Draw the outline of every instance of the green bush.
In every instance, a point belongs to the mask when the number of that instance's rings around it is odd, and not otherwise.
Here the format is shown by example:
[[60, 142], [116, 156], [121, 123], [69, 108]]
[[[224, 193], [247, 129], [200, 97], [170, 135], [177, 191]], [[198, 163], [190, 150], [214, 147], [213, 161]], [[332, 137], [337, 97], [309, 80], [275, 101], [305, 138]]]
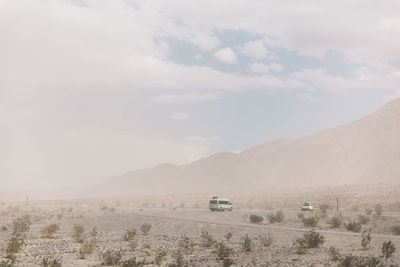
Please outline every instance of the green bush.
[[328, 223], [330, 224], [332, 228], [339, 228], [341, 226], [342, 222], [342, 218], [340, 216], [336, 215], [337, 216], [332, 217], [329, 221]]
[[136, 261], [136, 257], [132, 257], [134, 258], [131, 258], [121, 262], [120, 266], [123, 267], [140, 267], [145, 266], [145, 259], [144, 259], [141, 261]]
[[152, 226], [149, 224], [146, 223], [142, 225], [140, 229], [141, 229], [142, 233], [145, 235], [147, 235], [150, 230], [151, 230]]
[[25, 232], [29, 231], [31, 223], [30, 216], [28, 215], [24, 215], [24, 216], [16, 218], [13, 222], [13, 235], [20, 235], [24, 233]]
[[189, 237], [185, 234], [181, 236], [179, 241], [178, 242], [178, 247], [183, 250], [188, 252], [192, 250], [192, 246], [193, 244], [191, 242]]
[[103, 260], [106, 265], [117, 265], [119, 264], [122, 257], [122, 255], [121, 251], [117, 250], [108, 250], [102, 254], [102, 256]]
[[227, 232], [224, 237], [226, 237], [224, 238], [228, 241], [232, 238], [233, 234], [231, 232]]
[[382, 256], [386, 258], [386, 259], [392, 256], [396, 249], [394, 245], [391, 241], [385, 241], [382, 246], [381, 250], [382, 252]]
[[230, 256], [233, 252], [233, 249], [227, 246], [222, 242], [218, 242], [216, 245], [216, 249], [217, 259], [219, 260], [223, 260], [230, 257]]
[[325, 239], [323, 235], [313, 230], [303, 234], [303, 237], [301, 238], [296, 239], [296, 243], [302, 248], [307, 248], [305, 249], [312, 248], [317, 248], [325, 242]]
[[264, 246], [268, 247], [268, 246], [272, 245], [273, 241], [273, 237], [271, 233], [265, 234], [265, 233], [262, 235], [258, 235], [258, 239], [259, 239], [261, 245]]
[[314, 217], [308, 217], [303, 219], [303, 223], [305, 227], [314, 227], [318, 224], [319, 218], [316, 216], [312, 216]]
[[56, 233], [59, 229], [60, 228], [58, 224], [51, 224], [41, 229], [41, 234], [43, 238], [53, 238], [54, 233]]
[[43, 257], [41, 266], [46, 267], [61, 267], [62, 265], [61, 261], [57, 259], [50, 259], [46, 257]]
[[338, 261], [342, 259], [342, 257], [339, 251], [339, 249], [333, 246], [330, 246], [328, 251], [330, 259], [333, 261]]
[[136, 229], [134, 228], [131, 228], [127, 229], [123, 236], [123, 240], [126, 241], [130, 241], [134, 239], [136, 235]]
[[10, 259], [14, 259], [14, 254], [18, 253], [23, 245], [24, 243], [23, 239], [21, 237], [17, 236], [16, 237], [12, 237], [9, 241], [6, 248], [6, 257]]
[[284, 221], [284, 215], [282, 211], [277, 211], [275, 214], [271, 213], [267, 216], [270, 223], [280, 223]]
[[400, 235], [400, 225], [394, 225], [396, 226], [392, 226], [392, 233], [395, 235]]
[[212, 236], [208, 231], [202, 230], [201, 234], [202, 244], [203, 247], [211, 247], [215, 242], [214, 238]]
[[358, 222], [352, 221], [354, 222], [350, 222], [346, 224], [346, 222], [344, 225], [346, 229], [346, 230], [354, 232], [360, 232], [361, 230], [361, 224]]
[[223, 267], [229, 267], [233, 265], [234, 263], [234, 261], [233, 260], [229, 258], [225, 258], [223, 261]]
[[362, 235], [361, 245], [363, 249], [366, 249], [369, 245], [371, 242], [371, 229], [363, 231], [361, 237]]
[[374, 257], [370, 256], [371, 257], [366, 257], [350, 255], [345, 255], [347, 256], [343, 257], [338, 267], [384, 267], [384, 265], [378, 257]]
[[184, 258], [182, 252], [180, 250], [176, 250], [178, 251], [174, 251], [176, 252], [172, 254], [174, 255], [172, 255], [174, 260], [176, 264], [176, 266], [181, 267], [185, 266], [184, 265]]
[[14, 267], [14, 261], [10, 260], [1, 260], [0, 263], [0, 267]]
[[75, 242], [79, 243], [83, 243], [84, 241], [84, 232], [85, 230], [83, 225], [79, 224], [75, 224], [73, 228], [73, 234], [72, 236], [75, 241]]
[[247, 235], [249, 234], [247, 234], [241, 238], [241, 246], [244, 252], [248, 252], [252, 251], [253, 245], [252, 239]]
[[251, 223], [261, 223], [263, 221], [263, 217], [258, 215], [252, 214], [249, 217], [250, 224]]
[[163, 250], [161, 249], [162, 248], [158, 249], [156, 253], [155, 258], [154, 260], [157, 265], [160, 265], [167, 255], [167, 252]]

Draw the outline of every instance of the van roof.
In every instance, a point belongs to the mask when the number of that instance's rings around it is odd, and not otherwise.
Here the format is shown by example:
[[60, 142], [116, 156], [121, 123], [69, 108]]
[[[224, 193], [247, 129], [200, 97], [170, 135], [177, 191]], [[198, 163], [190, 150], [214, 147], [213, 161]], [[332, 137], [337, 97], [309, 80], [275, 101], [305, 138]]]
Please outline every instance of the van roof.
[[228, 198], [214, 197], [211, 199], [218, 200], [228, 200], [229, 202], [229, 199]]

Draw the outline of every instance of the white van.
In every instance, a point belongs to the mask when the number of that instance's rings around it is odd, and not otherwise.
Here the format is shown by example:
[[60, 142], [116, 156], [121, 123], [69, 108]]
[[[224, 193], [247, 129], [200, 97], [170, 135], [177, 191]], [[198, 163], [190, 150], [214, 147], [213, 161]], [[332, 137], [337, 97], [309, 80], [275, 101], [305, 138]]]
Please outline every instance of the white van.
[[209, 207], [211, 211], [222, 211], [227, 210], [232, 211], [233, 208], [232, 205], [231, 201], [228, 199], [226, 198], [214, 197], [210, 200], [209, 205]]

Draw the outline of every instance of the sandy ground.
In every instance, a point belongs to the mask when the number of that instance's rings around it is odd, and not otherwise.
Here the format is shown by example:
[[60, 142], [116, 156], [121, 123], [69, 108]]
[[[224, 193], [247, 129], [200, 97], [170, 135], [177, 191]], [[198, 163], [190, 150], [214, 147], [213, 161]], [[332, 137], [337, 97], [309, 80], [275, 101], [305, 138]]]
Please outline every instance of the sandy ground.
[[[103, 254], [106, 250], [120, 251], [122, 256], [121, 261], [134, 257], [138, 260], [145, 260], [146, 266], [156, 266], [155, 257], [162, 250], [166, 254], [159, 265], [164, 266], [177, 266], [176, 251], [182, 251], [184, 266], [223, 266], [223, 261], [217, 258], [215, 243], [211, 242], [209, 247], [201, 236], [206, 230], [216, 242], [222, 242], [232, 250], [228, 258], [234, 262], [234, 266], [338, 266], [339, 261], [333, 261], [330, 257], [329, 248], [333, 246], [339, 249], [341, 255], [380, 256], [383, 242], [391, 240], [396, 248], [400, 249], [400, 236], [392, 235], [392, 226], [400, 224], [400, 213], [397, 209], [398, 196], [392, 186], [380, 188], [380, 192], [364, 190], [364, 194], [359, 193], [357, 188], [340, 194], [341, 205], [340, 212], [343, 222], [358, 221], [360, 214], [369, 218], [368, 223], [362, 225], [362, 230], [371, 229], [372, 241], [365, 250], [361, 246], [361, 233], [348, 232], [342, 224], [339, 228], [332, 228], [328, 221], [336, 214], [335, 200], [337, 193], [334, 188], [315, 189], [310, 196], [310, 190], [296, 191], [291, 190], [271, 193], [243, 194], [224, 194], [233, 200], [234, 212], [211, 212], [206, 207], [210, 195], [204, 194], [184, 196], [161, 196], [155, 197], [53, 201], [39, 201], [28, 203], [1, 203], [0, 208], [0, 238], [2, 246], [2, 258], [6, 257], [6, 251], [9, 241], [13, 236], [13, 221], [20, 217], [28, 214], [31, 223], [29, 231], [23, 233], [24, 243], [19, 252], [15, 253], [16, 266], [41, 266], [44, 257], [57, 259], [65, 266], [106, 266]], [[304, 254], [299, 254], [293, 242], [312, 228], [306, 227], [298, 216], [300, 202], [310, 199], [317, 208], [323, 204], [328, 204], [332, 207], [325, 216], [320, 210], [312, 213], [303, 213], [305, 217], [318, 216], [320, 220], [314, 229], [325, 237], [325, 241], [321, 247], [306, 250]], [[82, 225], [85, 229], [87, 240], [93, 240], [94, 248], [92, 252], [81, 256], [79, 252], [83, 245], [72, 237], [74, 225]], [[42, 236], [41, 229], [55, 222], [60, 227], [51, 239]], [[400, 252], [396, 251], [392, 257], [387, 259], [380, 258], [385, 266], [400, 266]], [[273, 213], [282, 209], [284, 216], [284, 222], [271, 224], [268, 220], [268, 214]], [[366, 203], [372, 210], [378, 202], [385, 208], [380, 218], [374, 212], [367, 216], [364, 209]], [[132, 241], [124, 241], [123, 236], [128, 228], [134, 228], [138, 231]], [[242, 245], [244, 235], [249, 235], [252, 243], [251, 251], [245, 252]], [[269, 233], [273, 239], [272, 244], [264, 247], [258, 237]], [[249, 223], [250, 214], [261, 215], [265, 219], [259, 224]], [[143, 234], [140, 229], [143, 224], [151, 224], [151, 229], [147, 234]], [[88, 234], [94, 227], [98, 233], [93, 236]], [[225, 235], [232, 232], [232, 239], [226, 240]], [[183, 245], [182, 238], [186, 236], [187, 246]], [[383, 190], [384, 195], [379, 197]]]

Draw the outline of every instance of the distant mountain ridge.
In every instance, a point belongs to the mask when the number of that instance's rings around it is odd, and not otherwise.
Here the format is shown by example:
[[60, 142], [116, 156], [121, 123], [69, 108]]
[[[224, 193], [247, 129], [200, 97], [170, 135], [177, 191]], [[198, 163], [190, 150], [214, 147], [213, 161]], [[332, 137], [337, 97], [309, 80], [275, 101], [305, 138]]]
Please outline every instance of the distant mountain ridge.
[[245, 150], [240, 153], [221, 152], [185, 165], [162, 164], [153, 168], [129, 172], [123, 175], [109, 180], [93, 188], [92, 192], [97, 195], [128, 195], [226, 191], [259, 190], [279, 187], [312, 186], [359, 183], [400, 183], [400, 99], [395, 99], [373, 113], [353, 122], [329, 129], [298, 139], [279, 139]]

